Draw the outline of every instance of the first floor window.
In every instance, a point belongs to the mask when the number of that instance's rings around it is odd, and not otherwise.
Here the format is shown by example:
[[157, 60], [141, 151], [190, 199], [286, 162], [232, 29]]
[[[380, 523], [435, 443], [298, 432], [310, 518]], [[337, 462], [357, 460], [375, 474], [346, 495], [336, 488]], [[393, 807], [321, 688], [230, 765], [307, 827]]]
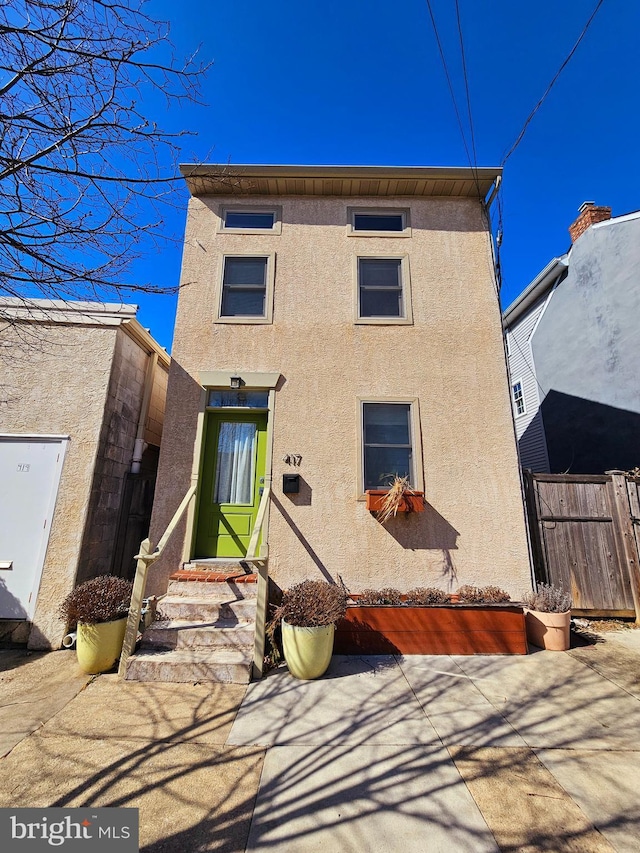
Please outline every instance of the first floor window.
[[265, 317], [268, 257], [248, 256], [225, 256], [224, 265], [220, 317], [254, 317], [261, 318]]
[[364, 402], [363, 407], [363, 452], [364, 490], [386, 488], [395, 476], [408, 477], [414, 487], [413, 451], [411, 428], [411, 403], [390, 403]]
[[522, 382], [518, 381], [512, 385], [512, 394], [515, 411], [517, 416], [521, 415], [525, 413], [525, 405], [522, 386]]

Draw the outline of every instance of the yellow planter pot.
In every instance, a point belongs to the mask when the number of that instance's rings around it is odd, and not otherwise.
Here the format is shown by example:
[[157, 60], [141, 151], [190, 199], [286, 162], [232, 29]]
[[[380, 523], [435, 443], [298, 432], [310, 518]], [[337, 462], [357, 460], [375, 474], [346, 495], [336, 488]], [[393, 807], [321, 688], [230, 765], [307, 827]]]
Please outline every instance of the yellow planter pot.
[[284, 654], [289, 670], [294, 677], [304, 680], [317, 679], [325, 673], [330, 663], [333, 650], [334, 634], [335, 629], [334, 625], [315, 627], [304, 627], [292, 626], [282, 620], [282, 635]]
[[525, 617], [527, 638], [530, 642], [539, 647], [548, 650], [563, 651], [570, 648], [570, 630], [571, 610], [563, 613], [553, 613], [528, 610]]
[[105, 623], [93, 624], [78, 623], [76, 647], [78, 662], [83, 671], [89, 674], [95, 674], [110, 670], [116, 663], [121, 653], [127, 622], [127, 616], [123, 618]]

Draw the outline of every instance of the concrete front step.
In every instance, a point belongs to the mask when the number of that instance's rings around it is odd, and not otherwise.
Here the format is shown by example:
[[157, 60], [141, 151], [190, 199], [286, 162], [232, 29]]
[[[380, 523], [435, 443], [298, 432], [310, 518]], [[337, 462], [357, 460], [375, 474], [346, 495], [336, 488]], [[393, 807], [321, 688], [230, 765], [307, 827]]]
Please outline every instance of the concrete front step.
[[221, 620], [250, 621], [255, 621], [256, 613], [256, 598], [237, 599], [226, 596], [219, 599], [213, 596], [201, 597], [195, 597], [179, 595], [167, 595], [159, 600], [157, 610], [161, 620], [180, 620], [214, 622]]
[[255, 622], [238, 622], [232, 619], [227, 619], [214, 622], [179, 620], [153, 622], [144, 633], [141, 644], [141, 649], [173, 649], [196, 648], [234, 648], [252, 650], [254, 644]]
[[169, 579], [168, 594], [184, 596], [192, 598], [197, 597], [222, 597], [226, 599], [248, 599], [255, 598], [257, 594], [257, 583], [238, 583], [233, 580], [209, 582], [211, 581], [183, 580], [181, 576], [179, 579]]
[[252, 653], [246, 650], [226, 649], [180, 649], [176, 650], [143, 651], [128, 659], [125, 676], [126, 680], [184, 683], [207, 682], [248, 684], [250, 680], [252, 663]]

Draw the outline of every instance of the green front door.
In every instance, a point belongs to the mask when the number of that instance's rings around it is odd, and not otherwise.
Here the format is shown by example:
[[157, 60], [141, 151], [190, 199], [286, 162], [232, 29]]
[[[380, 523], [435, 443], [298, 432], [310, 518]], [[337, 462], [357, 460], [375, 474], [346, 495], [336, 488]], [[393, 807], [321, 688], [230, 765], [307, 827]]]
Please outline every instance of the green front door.
[[195, 552], [195, 558], [245, 556], [256, 519], [265, 473], [267, 413], [245, 413], [210, 412], [206, 414], [204, 457], [199, 498]]

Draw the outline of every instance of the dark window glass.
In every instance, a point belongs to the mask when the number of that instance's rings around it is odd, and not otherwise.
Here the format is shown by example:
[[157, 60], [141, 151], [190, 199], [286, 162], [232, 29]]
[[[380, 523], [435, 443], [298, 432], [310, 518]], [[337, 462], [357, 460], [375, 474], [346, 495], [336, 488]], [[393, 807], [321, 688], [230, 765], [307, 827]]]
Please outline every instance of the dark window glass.
[[267, 257], [226, 257], [225, 262], [223, 280], [223, 290], [221, 316], [229, 317], [236, 316], [248, 316], [265, 317], [265, 309]]
[[275, 212], [251, 212], [225, 211], [225, 228], [252, 229], [262, 229], [269, 230], [273, 228], [275, 221]]
[[264, 408], [268, 408], [268, 391], [225, 390], [219, 389], [210, 391], [208, 405], [216, 408], [235, 407]]
[[402, 283], [401, 276], [401, 259], [376, 259], [360, 258], [359, 263], [359, 317], [403, 317]]
[[410, 404], [365, 403], [363, 407], [364, 437], [364, 489], [382, 488], [389, 485], [395, 475], [412, 478], [412, 453], [410, 423]]
[[359, 231], [378, 231], [401, 232], [404, 230], [403, 225], [403, 216], [401, 213], [397, 214], [380, 214], [354, 213], [354, 230]]

